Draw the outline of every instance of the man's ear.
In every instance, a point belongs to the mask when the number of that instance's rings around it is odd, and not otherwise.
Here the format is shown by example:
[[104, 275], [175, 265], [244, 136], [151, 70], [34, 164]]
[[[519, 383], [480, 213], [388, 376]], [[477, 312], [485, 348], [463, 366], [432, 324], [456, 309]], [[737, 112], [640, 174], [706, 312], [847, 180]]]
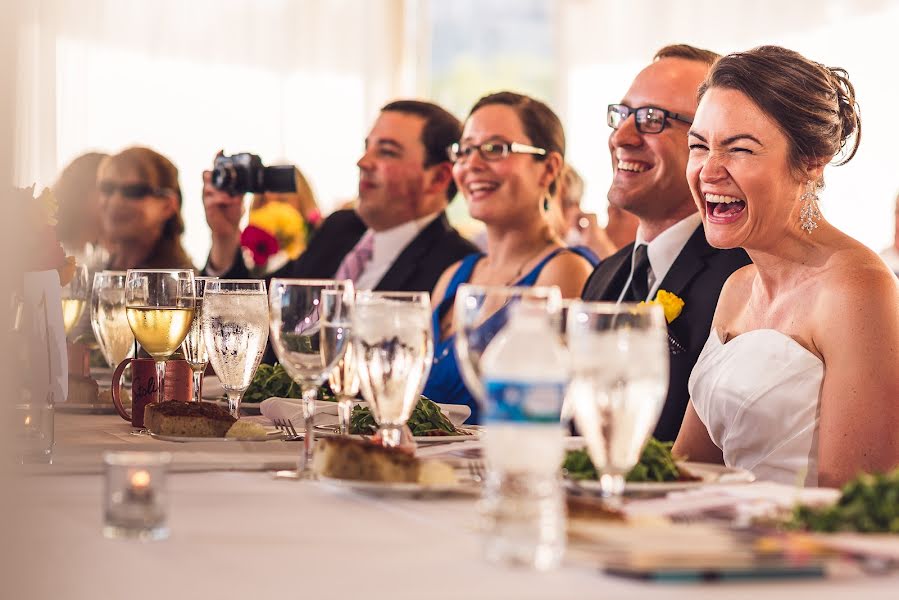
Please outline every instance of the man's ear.
[[453, 177], [451, 162], [446, 161], [430, 166], [427, 171], [429, 175], [425, 185], [425, 194], [434, 194], [438, 193], [444, 195], [448, 186], [452, 183]]

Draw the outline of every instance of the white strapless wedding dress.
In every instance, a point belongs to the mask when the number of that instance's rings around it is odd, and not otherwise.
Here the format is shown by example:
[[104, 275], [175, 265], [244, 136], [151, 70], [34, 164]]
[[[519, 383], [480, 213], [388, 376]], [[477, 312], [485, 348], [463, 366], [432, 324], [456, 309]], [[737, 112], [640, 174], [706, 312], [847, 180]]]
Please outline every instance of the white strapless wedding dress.
[[803, 476], [805, 486], [817, 486], [817, 468], [819, 408], [825, 366], [819, 358], [790, 337], [773, 329], [751, 330], [722, 344], [714, 328], [693, 370], [689, 382], [689, 391], [695, 411], [707, 428], [712, 440], [722, 451], [726, 465], [748, 469], [760, 479], [796, 485]]

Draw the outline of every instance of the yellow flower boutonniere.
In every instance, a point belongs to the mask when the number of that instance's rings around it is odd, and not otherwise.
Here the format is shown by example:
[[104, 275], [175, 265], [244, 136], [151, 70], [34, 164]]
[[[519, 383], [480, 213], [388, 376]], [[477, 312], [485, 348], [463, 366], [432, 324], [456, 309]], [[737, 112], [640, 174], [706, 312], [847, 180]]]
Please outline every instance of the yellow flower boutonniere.
[[654, 300], [647, 302], [642, 302], [639, 304], [657, 304], [662, 306], [666, 320], [668, 324], [672, 323], [681, 313], [685, 303], [680, 297], [663, 289], [659, 289]]

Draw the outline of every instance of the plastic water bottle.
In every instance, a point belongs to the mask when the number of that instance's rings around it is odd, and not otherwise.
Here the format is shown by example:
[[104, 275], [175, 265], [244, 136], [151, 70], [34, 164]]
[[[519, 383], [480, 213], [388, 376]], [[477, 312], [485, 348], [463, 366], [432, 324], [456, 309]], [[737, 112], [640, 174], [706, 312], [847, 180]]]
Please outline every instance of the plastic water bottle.
[[529, 566], [541, 570], [557, 567], [564, 553], [566, 513], [560, 474], [564, 453], [564, 432], [560, 417], [569, 375], [567, 353], [544, 307], [522, 305], [512, 307], [514, 311], [507, 326], [497, 334], [484, 351], [480, 363], [487, 399], [485, 442], [488, 470], [481, 506], [486, 534], [486, 554], [490, 560]]

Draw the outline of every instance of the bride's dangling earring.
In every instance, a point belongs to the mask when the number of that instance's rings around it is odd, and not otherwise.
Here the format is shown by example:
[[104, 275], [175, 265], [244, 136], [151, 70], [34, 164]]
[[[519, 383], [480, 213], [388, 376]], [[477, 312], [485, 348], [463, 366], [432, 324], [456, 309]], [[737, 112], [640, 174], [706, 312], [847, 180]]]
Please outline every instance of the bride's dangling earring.
[[818, 222], [822, 216], [818, 206], [819, 199], [816, 193], [818, 187], [815, 181], [808, 180], [806, 190], [800, 198], [803, 205], [800, 212], [800, 219], [801, 227], [809, 234], [818, 227]]

